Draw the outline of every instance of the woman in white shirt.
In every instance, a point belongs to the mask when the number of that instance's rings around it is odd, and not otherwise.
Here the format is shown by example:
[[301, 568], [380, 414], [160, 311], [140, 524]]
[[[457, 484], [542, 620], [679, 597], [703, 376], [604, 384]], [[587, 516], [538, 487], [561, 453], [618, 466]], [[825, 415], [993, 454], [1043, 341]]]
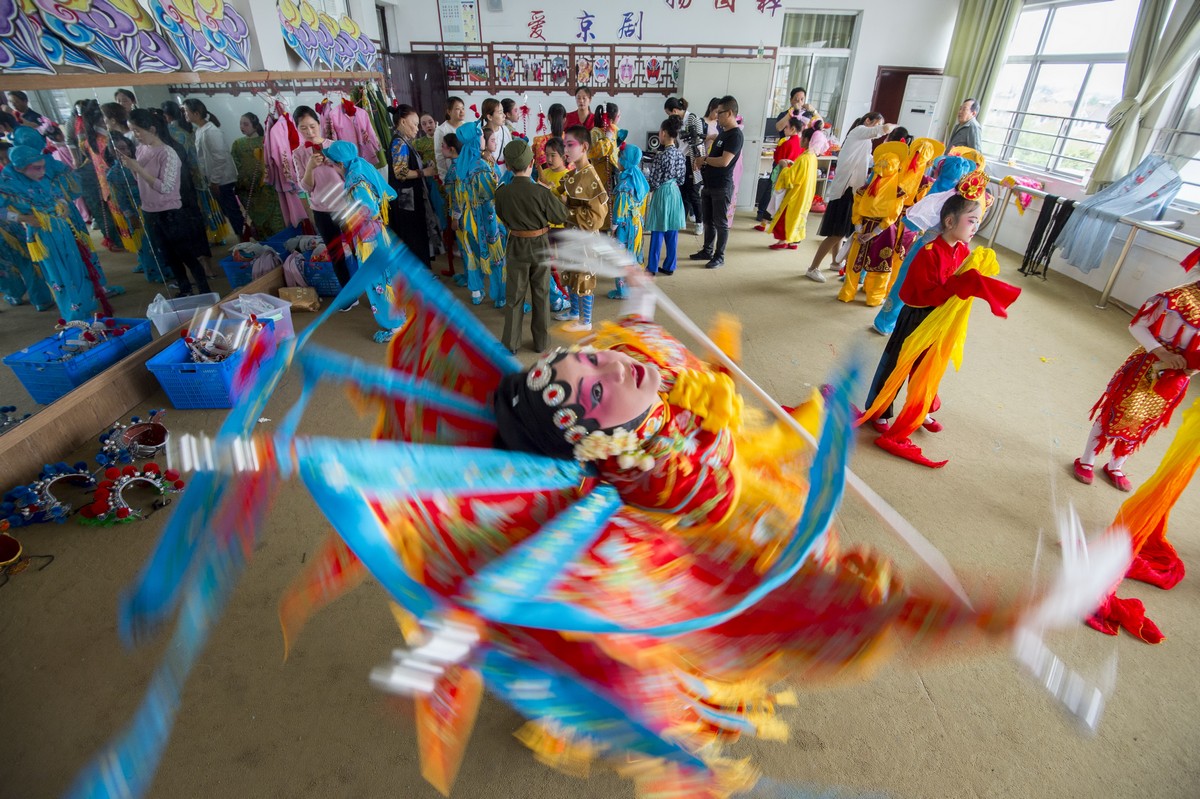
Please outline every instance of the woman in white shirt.
[[819, 234], [824, 237], [805, 276], [818, 282], [826, 282], [820, 271], [820, 263], [826, 255], [833, 255], [835, 259], [842, 242], [854, 232], [852, 217], [854, 191], [865, 183], [870, 171], [873, 139], [883, 134], [883, 117], [880, 113], [872, 112], [864, 116], [846, 135], [840, 150], [835, 174], [829, 184], [826, 210], [823, 214]]
[[216, 116], [208, 111], [204, 103], [197, 99], [188, 99], [183, 102], [187, 119], [195, 129], [195, 141], [200, 170], [204, 178], [210, 184], [210, 189], [237, 236], [245, 241], [245, 221], [236, 193], [237, 170], [228, 145], [220, 130], [220, 123]]

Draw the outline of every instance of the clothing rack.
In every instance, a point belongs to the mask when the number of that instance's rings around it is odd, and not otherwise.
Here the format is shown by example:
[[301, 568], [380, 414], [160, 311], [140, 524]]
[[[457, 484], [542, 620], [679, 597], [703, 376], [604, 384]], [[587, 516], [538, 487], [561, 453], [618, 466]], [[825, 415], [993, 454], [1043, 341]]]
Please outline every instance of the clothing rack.
[[[1001, 184], [1001, 180], [994, 177], [989, 177], [989, 183], [996, 184], [998, 188], [1003, 190], [998, 216], [992, 228], [987, 245], [989, 249], [994, 249], [994, 243], [1013, 195], [1016, 192], [1029, 194], [1044, 200], [1051, 195], [1045, 191], [1030, 187], [1019, 186], [1015, 187]], [[1056, 196], [1055, 203], [1060, 204], [1067, 201], [1066, 197]]]
[[266, 77], [250, 80], [205, 82], [200, 84], [169, 85], [167, 90], [173, 94], [201, 94], [211, 96], [220, 94], [237, 96], [243, 93], [256, 94], [263, 92], [274, 94], [287, 93], [343, 91], [348, 94], [357, 86], [382, 79], [380, 73], [374, 72], [358, 73], [330, 73], [322, 76], [278, 78], [271, 77], [272, 73], [255, 73]]
[[[1144, 231], [1188, 245], [1194, 248], [1200, 247], [1200, 239], [1178, 232], [1183, 226], [1183, 222], [1179, 220], [1153, 221], [1132, 219], [1128, 217], [1122, 217], [1117, 221], [1130, 226], [1130, 231], [1125, 241], [1121, 252], [1107, 280], [1096, 308], [1103, 309], [1107, 307], [1110, 296], [1138, 232]], [[1002, 186], [1004, 190], [1001, 210], [989, 237], [988, 247], [992, 249], [1011, 197], [1016, 191], [1045, 199], [1050, 193], [1035, 188], [1019, 186]], [[1000, 179], [989, 178], [989, 182], [1001, 186]], [[1060, 196], [1055, 199], [1060, 204], [1068, 200]]]

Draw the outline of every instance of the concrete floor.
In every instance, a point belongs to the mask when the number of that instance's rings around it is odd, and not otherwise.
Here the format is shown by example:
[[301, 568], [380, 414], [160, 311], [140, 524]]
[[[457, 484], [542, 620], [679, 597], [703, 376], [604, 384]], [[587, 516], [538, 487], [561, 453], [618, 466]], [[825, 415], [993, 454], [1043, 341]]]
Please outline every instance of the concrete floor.
[[[1169, 640], [1156, 647], [1079, 628], [1053, 637], [1050, 644], [1076, 668], [1099, 680], [1115, 657], [1115, 688], [1098, 736], [1082, 737], [1015, 667], [1003, 648], [916, 664], [901, 655], [870, 681], [800, 693], [800, 706], [784, 712], [793, 729], [789, 743], [751, 742], [736, 746], [774, 780], [897, 797], [1197, 797], [1200, 787], [1194, 743], [1200, 731], [1200, 697], [1194, 687], [1200, 648], [1199, 584], [1193, 577], [1168, 593], [1132, 582], [1121, 593], [1142, 598]], [[316, 616], [284, 663], [276, 610], [279, 596], [329, 529], [300, 485], [286, 484], [268, 518], [265, 538], [188, 683], [184, 703], [150, 795], [157, 797], [438, 796], [420, 777], [410, 708], [370, 689], [366, 676], [400, 640], [378, 586], [366, 585]], [[1105, 484], [1078, 485], [1068, 468], [1086, 438], [1088, 411], [1112, 372], [1134, 346], [1123, 311], [1093, 309], [1096, 293], [1056, 273], [1047, 281], [1021, 278], [1011, 253], [1001, 252], [1002, 276], [1025, 290], [1004, 321], [977, 302], [961, 373], [948, 373], [942, 385], [944, 433], [921, 440], [929, 456], [952, 461], [937, 473], [892, 459], [862, 440], [851, 465], [943, 551], [973, 591], [986, 582], [1016, 594], [1029, 586], [1040, 533], [1052, 534], [1057, 507], [1072, 502], [1092, 532], [1108, 524], [1124, 496]], [[0, 796], [58, 796], [97, 749], [130, 720], [168, 636], [139, 651], [123, 651], [115, 631], [116, 598], [143, 564], [162, 525], [159, 517], [111, 529], [45, 525], [22, 533], [27, 551], [58, 556], [46, 571], [18, 573], [0, 593], [0, 673], [6, 675], [0, 743]], [[834, 301], [838, 283], [816, 284], [802, 277], [817, 241], [805, 242], [798, 252], [771, 252], [748, 218], [739, 218], [725, 269], [711, 272], [682, 261], [678, 275], [662, 282], [671, 296], [702, 325], [717, 311], [735, 312], [744, 322], [744, 368], [782, 402], [795, 401], [824, 379], [834, 363], [858, 350], [873, 366], [884, 340], [866, 330], [874, 311]], [[454, 797], [633, 797], [632, 786], [602, 769], [587, 782], [563, 776], [538, 765], [511, 734], [522, 722], [507, 706], [485, 699]], [[837, 519], [844, 539], [872, 542], [894, 557], [911, 583], [929, 579], [861, 504], [850, 498]], [[319, 330], [316, 340], [370, 360], [382, 356], [367, 308], [361, 307]], [[349, 415], [340, 393], [320, 394], [305, 425], [314, 434], [365, 436], [371, 421]], [[1172, 538], [1186, 563], [1200, 563], [1196, 526], [1200, 495], [1194, 488], [1175, 508]], [[1153, 472], [1179, 423], [1178, 418], [1126, 466], [1136, 484]], [[215, 429], [220, 412], [172, 411], [167, 419], [175, 433]], [[285, 381], [265, 416], [278, 421], [299, 392], [294, 375]], [[4, 340], [35, 316], [29, 309], [5, 309], [0, 325]], [[1039, 570], [1046, 575], [1058, 560], [1048, 538]], [[483, 305], [479, 315], [498, 333], [502, 313]], [[597, 315], [613, 315], [619, 304], [601, 299]], [[684, 256], [695, 246], [689, 235], [680, 244]], [[297, 329], [313, 317], [297, 314]]]

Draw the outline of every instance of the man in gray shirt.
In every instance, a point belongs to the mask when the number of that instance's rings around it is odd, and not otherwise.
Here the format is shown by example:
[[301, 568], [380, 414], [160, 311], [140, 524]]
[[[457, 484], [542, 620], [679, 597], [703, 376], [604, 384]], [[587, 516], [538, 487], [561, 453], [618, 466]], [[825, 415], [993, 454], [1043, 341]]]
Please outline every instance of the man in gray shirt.
[[968, 147], [977, 151], [981, 150], [981, 128], [976, 118], [978, 111], [978, 103], [973, 99], [968, 98], [963, 102], [958, 111], [957, 116], [958, 123], [952, 132], [947, 144], [947, 150], [956, 146]]

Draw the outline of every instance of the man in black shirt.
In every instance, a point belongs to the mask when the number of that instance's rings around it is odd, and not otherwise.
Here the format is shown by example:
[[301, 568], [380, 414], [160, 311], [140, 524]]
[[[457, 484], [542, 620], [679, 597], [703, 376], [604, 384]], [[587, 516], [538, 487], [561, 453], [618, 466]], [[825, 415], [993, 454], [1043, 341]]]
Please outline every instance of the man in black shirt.
[[738, 161], [744, 140], [742, 132], [737, 125], [738, 104], [734, 96], [725, 96], [719, 101], [717, 121], [721, 131], [713, 143], [708, 156], [699, 158], [703, 180], [701, 199], [704, 228], [704, 245], [702, 250], [689, 256], [693, 260], [707, 260], [706, 268], [713, 269], [721, 267], [724, 263], [724, 253], [728, 235], [728, 210], [733, 198], [733, 170]]
[[16, 113], [14, 115], [19, 123], [31, 127], [38, 128], [44, 123], [44, 117], [29, 106], [28, 95], [22, 91], [9, 91], [8, 96], [9, 102]]

